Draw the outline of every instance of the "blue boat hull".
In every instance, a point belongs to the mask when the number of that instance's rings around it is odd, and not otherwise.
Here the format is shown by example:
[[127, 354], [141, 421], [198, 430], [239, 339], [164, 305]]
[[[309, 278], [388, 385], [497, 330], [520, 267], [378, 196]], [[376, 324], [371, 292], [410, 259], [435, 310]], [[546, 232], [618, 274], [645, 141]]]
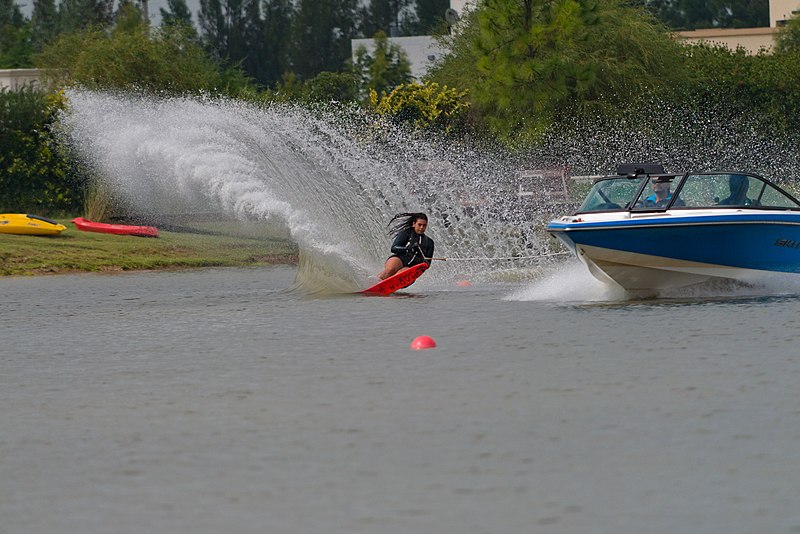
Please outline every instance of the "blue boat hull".
[[583, 222], [551, 222], [546, 229], [574, 250], [596, 277], [605, 280], [609, 278], [626, 289], [634, 290], [692, 285], [713, 278], [735, 279], [747, 282], [762, 278], [764, 273], [800, 273], [800, 214], [784, 212], [763, 213], [653, 217], [607, 221]]

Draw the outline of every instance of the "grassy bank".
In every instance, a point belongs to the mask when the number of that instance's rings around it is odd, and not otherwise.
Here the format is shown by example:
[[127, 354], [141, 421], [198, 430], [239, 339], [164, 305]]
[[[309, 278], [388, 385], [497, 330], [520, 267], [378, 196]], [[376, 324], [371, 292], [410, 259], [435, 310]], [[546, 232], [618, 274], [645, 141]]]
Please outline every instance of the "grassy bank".
[[94, 233], [78, 231], [68, 220], [58, 220], [68, 228], [61, 235], [49, 237], [0, 234], [0, 275], [30, 275], [78, 272], [102, 272], [230, 266], [248, 266], [297, 263], [297, 250], [285, 230], [268, 225], [244, 225], [229, 222], [195, 225], [188, 231], [160, 231], [161, 238], [147, 238]]

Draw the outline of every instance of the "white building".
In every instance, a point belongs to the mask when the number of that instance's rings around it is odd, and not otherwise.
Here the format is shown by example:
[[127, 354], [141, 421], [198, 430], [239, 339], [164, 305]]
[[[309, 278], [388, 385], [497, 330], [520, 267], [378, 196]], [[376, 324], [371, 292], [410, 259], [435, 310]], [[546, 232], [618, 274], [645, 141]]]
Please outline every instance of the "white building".
[[774, 37], [789, 18], [798, 13], [800, 9], [800, 0], [769, 0], [770, 27], [726, 29], [705, 29], [689, 31], [677, 32], [678, 36], [689, 42], [705, 42], [722, 45], [733, 50], [740, 46], [753, 55], [762, 49], [769, 51], [774, 47]]
[[796, 0], [770, 0], [769, 4], [770, 16], [770, 27], [780, 27], [790, 18], [800, 10], [800, 3]]
[[[411, 36], [407, 37], [389, 37], [389, 43], [399, 45], [405, 52], [411, 65], [411, 72], [415, 79], [419, 80], [425, 75], [432, 64], [441, 59], [447, 51], [431, 36]], [[364, 39], [355, 39], [351, 41], [351, 53], [354, 62], [356, 58], [356, 51], [363, 46], [371, 55], [375, 47], [374, 40], [370, 38]], [[455, 11], [459, 17], [473, 0], [450, 0], [450, 9]]]

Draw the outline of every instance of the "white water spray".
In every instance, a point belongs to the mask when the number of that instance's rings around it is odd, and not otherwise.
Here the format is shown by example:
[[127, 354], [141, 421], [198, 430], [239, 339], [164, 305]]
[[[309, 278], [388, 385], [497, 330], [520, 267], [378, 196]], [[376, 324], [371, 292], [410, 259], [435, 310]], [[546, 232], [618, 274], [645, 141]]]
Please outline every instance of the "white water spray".
[[[476, 280], [509, 282], [543, 278], [565, 259], [552, 254], [561, 250], [543, 231], [550, 217], [570, 211], [570, 206], [550, 204], [543, 194], [532, 203], [517, 196], [518, 170], [567, 165], [575, 175], [609, 173], [622, 161], [662, 161], [669, 170], [739, 169], [759, 172], [786, 185], [795, 183], [799, 167], [796, 141], [777, 139], [749, 124], [744, 117], [716, 121], [713, 117], [694, 117], [680, 110], [654, 109], [651, 125], [634, 124], [604, 129], [585, 124], [549, 135], [543, 144], [517, 157], [476, 150], [465, 144], [449, 144], [418, 138], [403, 129], [375, 123], [374, 118], [360, 111], [344, 110], [313, 113], [296, 106], [263, 107], [223, 99], [163, 98], [73, 90], [68, 93], [69, 111], [62, 117], [62, 127], [72, 147], [90, 164], [115, 193], [141, 213], [166, 214], [216, 210], [243, 220], [275, 220], [286, 225], [300, 249], [299, 285], [313, 291], [350, 291], [365, 287], [380, 269], [388, 253], [387, 223], [396, 212], [423, 211], [430, 215], [429, 234], [436, 240], [436, 257], [479, 258], [474, 261], [436, 262], [418, 285], [448, 283], [466, 277]], [[538, 284], [561, 286], [563, 282], [558, 274]], [[528, 299], [543, 295], [542, 290], [531, 290]]]
[[[490, 155], [469, 153], [462, 147], [443, 147], [410, 138], [404, 131], [370, 123], [362, 113], [350, 112], [317, 116], [295, 106], [276, 106], [266, 109], [240, 102], [183, 98], [158, 98], [74, 90], [68, 93], [70, 108], [61, 121], [72, 147], [91, 165], [116, 194], [141, 213], [164, 214], [217, 210], [240, 219], [275, 220], [285, 223], [300, 248], [299, 284], [313, 290], [348, 291], [360, 288], [380, 269], [388, 253], [387, 224], [393, 214], [405, 211], [425, 211], [431, 219], [429, 233], [437, 242], [436, 256], [531, 257], [550, 250], [541, 228], [548, 217], [507, 209], [514, 196], [502, 186], [516, 171]], [[481, 265], [438, 262], [425, 279], [439, 282], [472, 273], [492, 271], [484, 260]]]

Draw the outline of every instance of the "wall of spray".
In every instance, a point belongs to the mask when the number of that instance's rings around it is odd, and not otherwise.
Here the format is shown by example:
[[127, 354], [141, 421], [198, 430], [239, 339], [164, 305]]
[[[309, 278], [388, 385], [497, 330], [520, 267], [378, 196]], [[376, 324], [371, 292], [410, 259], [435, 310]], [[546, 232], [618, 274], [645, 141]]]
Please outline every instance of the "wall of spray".
[[265, 108], [243, 102], [210, 98], [170, 98], [69, 90], [69, 108], [61, 118], [60, 127], [71, 146], [120, 198], [142, 213], [167, 214], [216, 210], [242, 220], [268, 220], [283, 223], [301, 248], [298, 285], [313, 291], [350, 291], [363, 287], [380, 269], [388, 253], [387, 223], [396, 212], [425, 211], [430, 217], [429, 233], [437, 242], [436, 256], [479, 259], [472, 261], [439, 262], [423, 278], [430, 282], [446, 282], [465, 276], [490, 280], [516, 280], [532, 278], [565, 259], [542, 229], [551, 217], [573, 209], [575, 204], [551, 203], [544, 197], [523, 199], [516, 194], [521, 170], [556, 166], [569, 168], [573, 174], [601, 174], [611, 172], [623, 161], [661, 161], [670, 171], [721, 168], [751, 170], [794, 183], [799, 169], [797, 141], [776, 139], [739, 117], [722, 120], [679, 110], [653, 108], [652, 122], [627, 124], [623, 118], [614, 128], [583, 123], [549, 133], [541, 145], [512, 155], [498, 150], [480, 150], [466, 143], [437, 140], [382, 123], [361, 110], [345, 109], [313, 112], [286, 104]]

